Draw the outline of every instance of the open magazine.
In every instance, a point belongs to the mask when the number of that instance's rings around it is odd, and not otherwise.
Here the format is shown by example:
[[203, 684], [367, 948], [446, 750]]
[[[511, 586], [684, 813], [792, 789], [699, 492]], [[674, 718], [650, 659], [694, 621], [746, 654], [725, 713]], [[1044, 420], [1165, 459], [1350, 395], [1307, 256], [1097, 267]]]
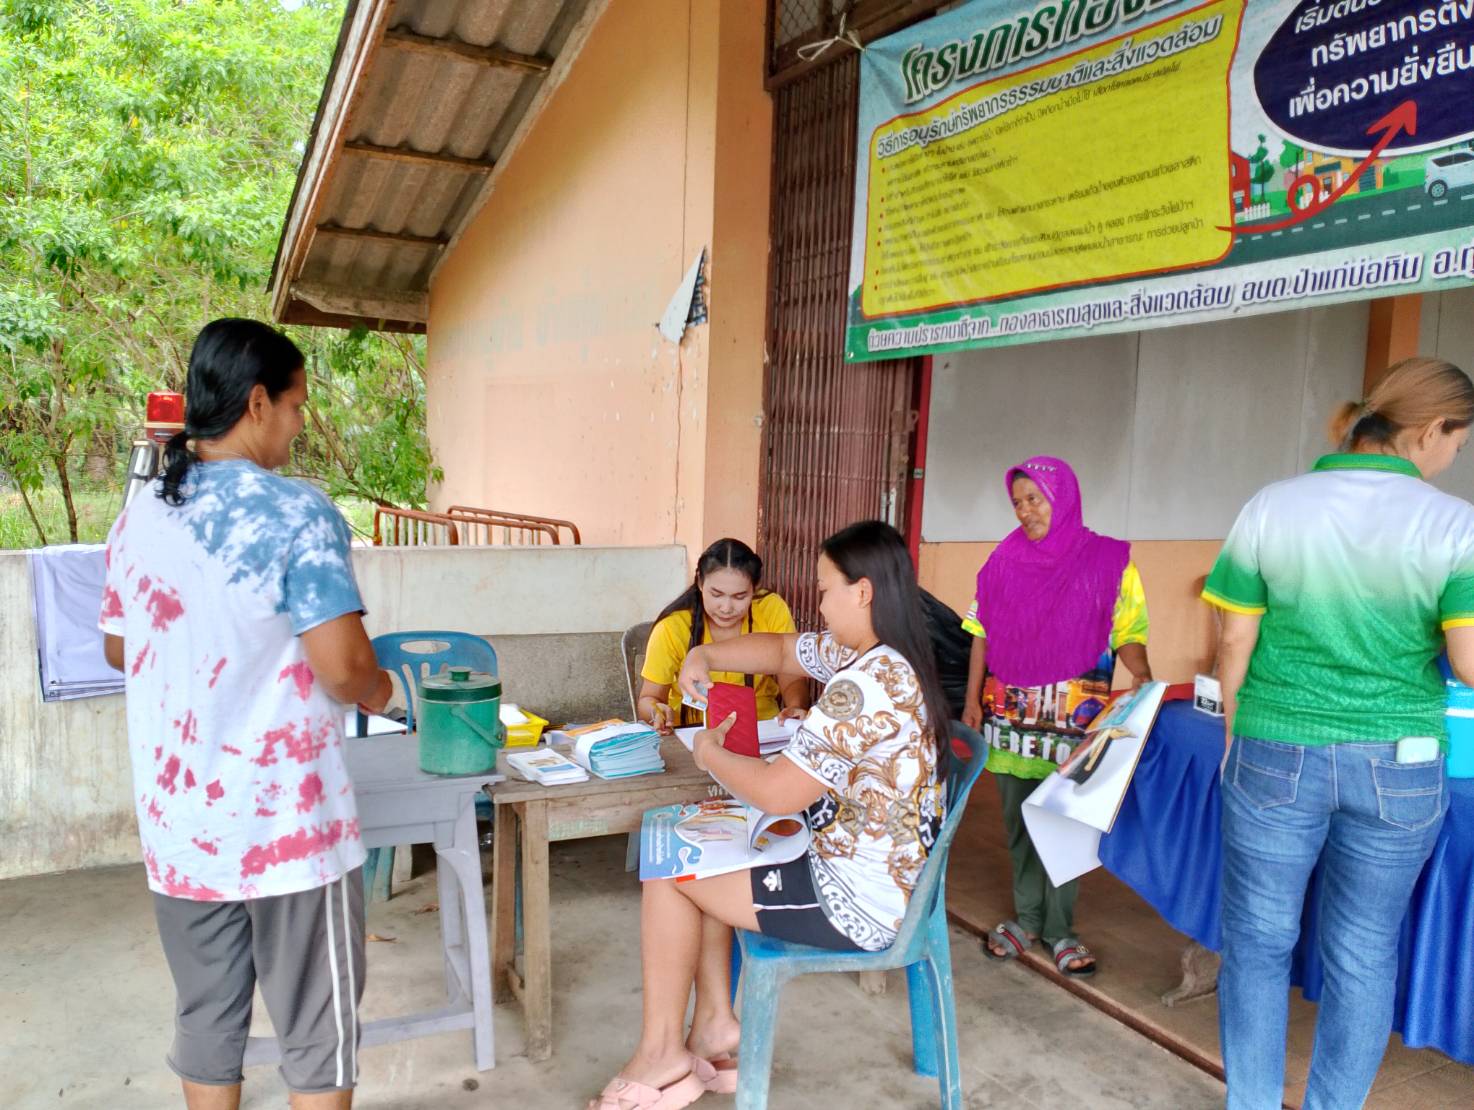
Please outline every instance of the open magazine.
[[1061, 766], [1042, 781], [1023, 804], [1023, 819], [1052, 883], [1058, 886], [1099, 866], [1098, 847], [1101, 834], [1110, 831], [1168, 687], [1165, 682], [1150, 682], [1133, 691], [1116, 695], [1091, 722], [1081, 740]]
[[641, 832], [640, 881], [707, 877], [763, 865], [777, 865], [797, 858], [807, 850], [811, 833], [802, 815], [768, 815], [735, 799], [725, 798], [690, 804], [659, 807], [645, 811]]

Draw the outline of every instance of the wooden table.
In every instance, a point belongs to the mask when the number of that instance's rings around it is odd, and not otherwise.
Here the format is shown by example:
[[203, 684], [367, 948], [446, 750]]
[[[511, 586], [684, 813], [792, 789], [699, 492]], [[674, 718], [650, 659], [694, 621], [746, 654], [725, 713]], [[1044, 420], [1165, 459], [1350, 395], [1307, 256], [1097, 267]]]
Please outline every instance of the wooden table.
[[[527, 1056], [537, 1062], [552, 1054], [552, 959], [549, 911], [549, 843], [639, 831], [644, 811], [652, 807], [695, 802], [726, 792], [695, 765], [691, 754], [676, 738], [666, 738], [660, 749], [667, 768], [665, 773], [612, 781], [591, 777], [588, 782], [548, 787], [522, 780], [505, 765], [505, 755], [497, 767], [507, 780], [487, 789], [495, 813], [492, 909], [492, 984], [497, 1002], [514, 996], [523, 1007], [527, 1028]], [[524, 964], [520, 974], [515, 965], [516, 854], [520, 841]]]

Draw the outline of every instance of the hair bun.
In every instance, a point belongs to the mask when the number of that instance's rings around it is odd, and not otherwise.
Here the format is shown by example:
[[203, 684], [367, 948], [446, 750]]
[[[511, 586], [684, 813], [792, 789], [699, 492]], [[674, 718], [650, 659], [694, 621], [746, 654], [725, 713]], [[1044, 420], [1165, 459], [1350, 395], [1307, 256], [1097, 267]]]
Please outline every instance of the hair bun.
[[1331, 438], [1342, 450], [1366, 449], [1373, 446], [1388, 448], [1402, 431], [1426, 427], [1441, 419], [1447, 432], [1474, 425], [1474, 383], [1453, 364], [1435, 357], [1416, 356], [1401, 361], [1388, 368], [1361, 401], [1344, 403], [1336, 408], [1329, 426]]

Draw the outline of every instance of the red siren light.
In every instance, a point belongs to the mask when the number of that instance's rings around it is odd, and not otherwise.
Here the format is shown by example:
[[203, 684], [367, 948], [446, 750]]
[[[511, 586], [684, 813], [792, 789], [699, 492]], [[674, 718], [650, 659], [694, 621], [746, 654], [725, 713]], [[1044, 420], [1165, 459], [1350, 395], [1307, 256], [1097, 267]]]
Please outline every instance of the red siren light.
[[169, 391], [158, 391], [147, 394], [145, 426], [148, 438], [156, 442], [164, 442], [184, 428], [184, 397], [181, 393]]

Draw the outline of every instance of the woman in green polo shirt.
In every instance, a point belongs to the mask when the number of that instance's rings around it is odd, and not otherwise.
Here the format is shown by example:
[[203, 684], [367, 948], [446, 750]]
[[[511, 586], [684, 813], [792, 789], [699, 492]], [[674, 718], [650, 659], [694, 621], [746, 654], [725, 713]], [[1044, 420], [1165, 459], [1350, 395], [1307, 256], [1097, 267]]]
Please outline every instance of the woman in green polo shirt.
[[1319, 944], [1326, 972], [1304, 1105], [1307, 1110], [1346, 1110], [1363, 1105], [1386, 1048], [1395, 997], [1399, 930], [1415, 883], [1435, 843], [1447, 804], [1442, 755], [1444, 688], [1435, 660], [1446, 644], [1456, 674], [1474, 682], [1474, 508], [1424, 481], [1450, 466], [1474, 424], [1474, 386], [1461, 370], [1441, 360], [1417, 357], [1394, 366], [1365, 402], [1343, 405], [1331, 426], [1342, 453], [1320, 458], [1311, 473], [1263, 488], [1242, 510], [1206, 583], [1203, 598], [1224, 611], [1218, 664], [1228, 716], [1223, 777], [1222, 969], [1219, 980], [1220, 1022], [1230, 1110], [1270, 1110], [1282, 1101], [1291, 953], [1298, 939], [1306, 886], [1317, 864], [1324, 862]]

